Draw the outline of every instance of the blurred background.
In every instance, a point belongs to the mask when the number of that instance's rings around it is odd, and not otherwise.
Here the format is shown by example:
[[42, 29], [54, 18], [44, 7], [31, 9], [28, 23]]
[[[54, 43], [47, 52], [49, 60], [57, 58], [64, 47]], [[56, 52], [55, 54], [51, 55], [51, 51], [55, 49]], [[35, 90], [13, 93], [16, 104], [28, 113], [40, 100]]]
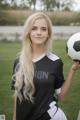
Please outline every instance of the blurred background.
[[[64, 73], [65, 79], [67, 74], [67, 73], [73, 61], [69, 58], [68, 57], [66, 53], [66, 43], [70, 36], [75, 33], [78, 32], [80, 32], [80, 1], [78, 0], [0, 0], [0, 115], [5, 115], [6, 119], [7, 120], [12, 120], [13, 104], [13, 99], [12, 99], [14, 91], [11, 90], [11, 80], [12, 74], [13, 64], [18, 52], [20, 52], [21, 46], [22, 37], [23, 29], [24, 29], [23, 26], [25, 21], [28, 17], [30, 15], [38, 11], [42, 11], [47, 14], [50, 18], [52, 22], [53, 26], [53, 52], [59, 56], [60, 56], [64, 63]], [[68, 118], [68, 120], [77, 120], [78, 110], [79, 112], [80, 106], [80, 80], [79, 82], [80, 76], [80, 71], [78, 71], [73, 79], [73, 80], [70, 92], [68, 96], [66, 97], [64, 102], [62, 103], [59, 102], [59, 103], [61, 107], [65, 112]]]
[[[57, 38], [66, 39], [72, 34], [80, 31], [80, 1], [78, 0], [45, 0], [0, 0], [0, 33], [0, 40], [6, 39], [11, 40], [12, 38], [13, 42], [16, 38], [21, 39], [21, 34], [23, 30], [23, 27], [24, 23], [28, 16], [34, 12], [39, 11], [44, 11], [50, 18], [53, 24], [53, 29], [54, 39]], [[3, 27], [1, 27], [1, 26], [5, 26]]]

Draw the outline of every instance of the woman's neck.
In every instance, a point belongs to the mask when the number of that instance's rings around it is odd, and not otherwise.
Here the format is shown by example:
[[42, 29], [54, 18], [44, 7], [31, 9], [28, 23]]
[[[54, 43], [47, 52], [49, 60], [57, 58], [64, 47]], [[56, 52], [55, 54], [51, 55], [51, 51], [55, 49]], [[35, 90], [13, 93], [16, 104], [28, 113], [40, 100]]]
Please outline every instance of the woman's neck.
[[32, 55], [33, 59], [35, 59], [39, 57], [43, 54], [46, 53], [45, 47], [41, 45], [42, 46], [33, 46], [33, 51]]

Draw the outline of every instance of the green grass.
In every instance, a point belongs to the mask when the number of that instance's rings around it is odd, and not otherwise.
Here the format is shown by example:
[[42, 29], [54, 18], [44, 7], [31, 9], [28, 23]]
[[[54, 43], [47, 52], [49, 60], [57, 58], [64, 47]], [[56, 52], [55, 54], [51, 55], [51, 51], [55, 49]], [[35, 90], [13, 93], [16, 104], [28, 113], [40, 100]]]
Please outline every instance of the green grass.
[[[6, 120], [12, 120], [12, 114], [13, 108], [12, 110], [13, 103], [12, 98], [13, 92], [12, 92], [10, 87], [11, 82], [12, 68], [14, 60], [17, 54], [20, 50], [20, 48], [21, 44], [17, 42], [18, 43], [4, 43], [0, 42], [0, 114], [5, 114], [6, 116]], [[79, 112], [80, 106], [80, 83], [79, 79], [80, 77], [79, 70], [78, 70], [73, 79], [70, 91], [68, 95], [65, 99], [65, 101], [61, 103], [61, 102], [59, 103], [61, 108], [63, 109], [68, 117], [68, 120], [77, 120], [78, 110]], [[64, 64], [64, 75], [66, 79], [66, 76], [72, 63], [72, 60], [68, 58], [67, 54], [66, 53], [65, 46], [66, 48], [66, 41], [56, 40], [53, 43], [53, 51], [63, 60]]]
[[11, 82], [11, 78], [12, 70], [13, 62], [19, 49], [19, 46], [21, 46], [17, 43], [0, 43], [0, 114], [5, 114], [6, 116], [6, 120], [12, 120], [12, 92], [10, 86]]

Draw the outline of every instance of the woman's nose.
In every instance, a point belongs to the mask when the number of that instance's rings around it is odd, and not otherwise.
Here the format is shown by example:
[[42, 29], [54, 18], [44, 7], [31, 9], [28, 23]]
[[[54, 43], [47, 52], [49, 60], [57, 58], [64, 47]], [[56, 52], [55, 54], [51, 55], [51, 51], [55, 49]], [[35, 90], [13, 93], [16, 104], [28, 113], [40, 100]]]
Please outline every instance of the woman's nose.
[[39, 28], [37, 31], [37, 34], [41, 34], [41, 30]]

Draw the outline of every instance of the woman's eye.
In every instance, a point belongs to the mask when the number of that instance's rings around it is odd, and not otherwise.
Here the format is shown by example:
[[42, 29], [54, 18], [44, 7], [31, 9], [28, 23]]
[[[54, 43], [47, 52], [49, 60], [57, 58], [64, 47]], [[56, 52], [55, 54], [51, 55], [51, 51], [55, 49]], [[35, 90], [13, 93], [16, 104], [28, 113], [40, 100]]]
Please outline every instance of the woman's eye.
[[48, 28], [44, 27], [39, 28], [35, 26], [33, 27], [32, 28], [33, 32], [35, 30], [41, 29], [39, 30], [46, 31], [47, 29]]
[[37, 27], [33, 27], [32, 30], [37, 30]]
[[48, 30], [44, 27], [41, 29], [44, 31]]

